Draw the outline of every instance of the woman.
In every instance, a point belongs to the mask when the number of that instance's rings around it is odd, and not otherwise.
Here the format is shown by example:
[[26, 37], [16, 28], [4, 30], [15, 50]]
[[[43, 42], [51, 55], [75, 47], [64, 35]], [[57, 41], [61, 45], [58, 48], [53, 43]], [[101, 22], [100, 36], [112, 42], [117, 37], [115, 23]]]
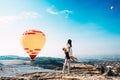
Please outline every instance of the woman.
[[65, 51], [65, 57], [66, 55], [65, 60], [63, 67], [62, 73], [64, 73], [65, 69], [66, 65], [68, 69], [68, 73], [70, 73], [70, 59], [72, 59], [75, 63], [77, 61], [77, 57], [76, 59], [72, 54], [72, 40], [70, 39], [68, 39], [67, 44], [67, 48], [63, 48], [64, 53]]
[[67, 48], [63, 48], [63, 50], [65, 53], [65, 61], [63, 67], [62, 73], [65, 73], [65, 69], [67, 66], [68, 72], [69, 74], [70, 72], [70, 56], [71, 54], [69, 53], [72, 53], [72, 49], [71, 48], [72, 46], [70, 38], [67, 43]]

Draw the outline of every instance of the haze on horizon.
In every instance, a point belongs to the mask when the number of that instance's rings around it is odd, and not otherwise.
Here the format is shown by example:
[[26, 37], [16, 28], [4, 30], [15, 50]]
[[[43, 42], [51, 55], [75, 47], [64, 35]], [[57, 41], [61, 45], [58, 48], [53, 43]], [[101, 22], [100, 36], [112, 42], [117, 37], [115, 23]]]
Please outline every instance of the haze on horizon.
[[[101, 55], [105, 55], [120, 54], [120, 4], [119, 6], [120, 2], [119, 0], [94, 0], [90, 1], [86, 0], [56, 0], [44, 0], [11, 0], [13, 1], [7, 0], [0, 0], [0, 12], [1, 10], [0, 17], [0, 47], [0, 55], [13, 55], [24, 56], [28, 56], [28, 55], [23, 49], [20, 42], [21, 36], [23, 32], [29, 29], [36, 29], [40, 30], [45, 33], [47, 39], [45, 45], [38, 55], [38, 56], [57, 57], [64, 57], [64, 53], [62, 50], [63, 47], [66, 47], [66, 44], [68, 39], [72, 39], [73, 47], [73, 54], [78, 57], [85, 56]], [[114, 6], [114, 10], [110, 10], [111, 6]]]

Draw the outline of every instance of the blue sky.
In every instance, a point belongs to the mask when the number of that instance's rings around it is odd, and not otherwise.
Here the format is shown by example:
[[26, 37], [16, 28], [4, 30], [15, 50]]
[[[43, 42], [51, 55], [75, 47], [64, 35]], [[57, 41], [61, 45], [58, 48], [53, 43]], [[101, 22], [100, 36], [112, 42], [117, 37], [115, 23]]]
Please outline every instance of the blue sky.
[[[46, 39], [47, 37], [46, 43], [42, 50], [38, 55], [38, 56], [59, 57], [64, 57], [64, 54], [62, 50], [63, 47], [66, 47], [67, 39], [72, 39], [73, 45], [73, 53], [75, 56], [82, 57], [90, 56], [103, 55], [120, 54], [120, 21], [120, 1], [118, 0], [10, 0], [0, 0], [0, 37], [1, 35], [0, 42], [0, 55], [11, 55], [28, 56], [28, 55], [23, 49], [20, 42], [21, 36], [21, 34], [25, 31], [29, 29], [36, 29], [40, 30], [46, 34]], [[110, 10], [111, 6], [115, 6], [113, 10]]]

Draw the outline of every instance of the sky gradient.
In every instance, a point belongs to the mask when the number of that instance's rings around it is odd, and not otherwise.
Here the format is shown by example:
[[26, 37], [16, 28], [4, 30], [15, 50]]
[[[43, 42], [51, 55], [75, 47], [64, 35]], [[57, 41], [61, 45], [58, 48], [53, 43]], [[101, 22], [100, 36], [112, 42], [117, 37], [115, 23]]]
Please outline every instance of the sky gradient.
[[[11, 0], [13, 1], [7, 0], [0, 0], [0, 37], [1, 35], [0, 42], [0, 55], [13, 55], [24, 56], [28, 56], [28, 55], [24, 50], [20, 42], [22, 33], [27, 30], [30, 29], [36, 29], [40, 30], [46, 34], [46, 40], [47, 38], [45, 45], [38, 55], [38, 56], [59, 57], [64, 57], [64, 53], [62, 50], [63, 47], [66, 47], [66, 44], [68, 39], [72, 39], [73, 47], [73, 54], [78, 57], [87, 56], [103, 55], [120, 54], [120, 4], [119, 6], [120, 2], [119, 0]], [[113, 10], [112, 11], [111, 6], [115, 6]]]

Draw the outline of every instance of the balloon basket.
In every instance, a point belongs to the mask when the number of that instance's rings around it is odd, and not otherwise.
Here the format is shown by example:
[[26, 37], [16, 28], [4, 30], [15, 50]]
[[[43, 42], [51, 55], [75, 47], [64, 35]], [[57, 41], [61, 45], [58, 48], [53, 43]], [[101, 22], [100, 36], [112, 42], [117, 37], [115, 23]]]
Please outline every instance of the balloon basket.
[[31, 62], [32, 62], [36, 61], [32, 59]]

